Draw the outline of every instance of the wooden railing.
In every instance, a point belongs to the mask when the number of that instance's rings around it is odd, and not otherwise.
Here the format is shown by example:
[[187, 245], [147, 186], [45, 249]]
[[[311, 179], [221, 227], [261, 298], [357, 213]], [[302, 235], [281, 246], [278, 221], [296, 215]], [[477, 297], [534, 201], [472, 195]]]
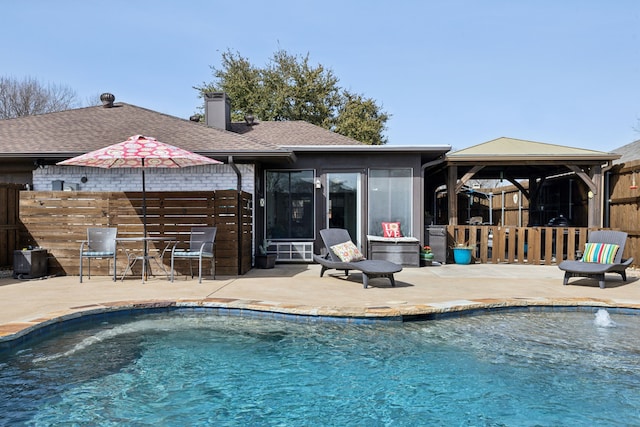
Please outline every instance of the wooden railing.
[[[474, 247], [473, 256], [475, 263], [509, 263], [539, 265], [554, 265], [566, 259], [572, 260], [579, 259], [587, 241], [589, 228], [583, 227], [530, 227], [450, 225], [446, 226], [447, 232], [448, 248], [453, 247], [458, 244]], [[453, 262], [451, 255], [448, 250], [447, 262]]]

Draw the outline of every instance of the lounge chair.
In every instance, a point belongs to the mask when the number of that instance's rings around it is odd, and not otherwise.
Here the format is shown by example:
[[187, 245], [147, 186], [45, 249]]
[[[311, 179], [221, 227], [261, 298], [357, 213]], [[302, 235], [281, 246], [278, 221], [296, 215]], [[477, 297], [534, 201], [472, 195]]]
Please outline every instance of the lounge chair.
[[568, 260], [561, 262], [558, 266], [561, 270], [565, 271], [563, 285], [567, 285], [570, 277], [587, 277], [596, 278], [599, 282], [599, 287], [605, 289], [605, 273], [617, 273], [621, 275], [624, 282], [626, 282], [626, 268], [630, 266], [633, 261], [633, 257], [623, 261], [622, 257], [627, 237], [627, 233], [619, 231], [595, 231], [591, 232], [587, 245], [592, 244], [618, 245], [618, 248], [612, 261], [610, 260], [596, 259], [591, 256], [585, 260], [586, 252], [594, 253], [597, 256], [596, 252], [604, 254], [609, 248], [600, 246], [592, 248], [596, 250], [585, 251], [585, 256], [580, 260]]
[[364, 289], [368, 287], [369, 279], [385, 277], [389, 279], [392, 286], [395, 286], [394, 274], [402, 270], [402, 266], [388, 261], [380, 260], [362, 260], [347, 262], [342, 261], [338, 256], [331, 248], [344, 243], [352, 242], [348, 231], [344, 229], [334, 228], [321, 230], [320, 234], [328, 253], [324, 256], [313, 254], [314, 260], [322, 266], [320, 276], [321, 278], [328, 269], [344, 270], [346, 276], [348, 276], [350, 270], [362, 271]]

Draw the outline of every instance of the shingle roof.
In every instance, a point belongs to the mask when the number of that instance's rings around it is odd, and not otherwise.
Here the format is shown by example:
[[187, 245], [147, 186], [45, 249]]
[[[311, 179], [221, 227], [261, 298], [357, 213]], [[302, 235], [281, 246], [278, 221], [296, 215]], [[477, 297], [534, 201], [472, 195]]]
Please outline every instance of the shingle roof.
[[11, 157], [21, 154], [75, 155], [104, 147], [124, 140], [133, 135], [140, 134], [154, 137], [160, 141], [199, 153], [209, 153], [287, 152], [270, 141], [257, 139], [250, 135], [245, 135], [209, 127], [204, 125], [125, 103], [116, 103], [112, 109], [97, 106], [5, 120], [0, 120], [0, 157]]
[[280, 146], [339, 145], [366, 145], [366, 144], [304, 121], [265, 121], [257, 122], [250, 126], [244, 123], [232, 123], [232, 131]]
[[616, 164], [623, 163], [627, 163], [636, 160], [640, 160], [640, 139], [630, 143], [616, 149], [612, 151], [619, 154], [620, 154], [621, 158], [613, 162]]

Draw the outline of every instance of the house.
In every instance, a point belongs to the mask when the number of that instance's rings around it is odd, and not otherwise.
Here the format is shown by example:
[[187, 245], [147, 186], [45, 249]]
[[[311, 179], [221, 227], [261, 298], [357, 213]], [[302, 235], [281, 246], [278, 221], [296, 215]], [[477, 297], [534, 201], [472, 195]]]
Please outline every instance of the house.
[[[230, 119], [231, 101], [223, 92], [205, 96], [205, 123], [181, 119], [126, 103], [105, 102], [105, 106], [97, 106], [0, 121], [0, 182], [20, 183], [35, 191], [64, 190], [95, 191], [140, 191], [140, 182], [134, 169], [98, 169], [55, 165], [59, 161], [124, 140], [136, 133], [151, 136], [161, 141], [222, 161], [223, 165], [199, 166], [186, 169], [147, 169], [146, 191], [181, 190], [241, 190], [253, 194], [254, 217], [254, 244], [268, 238], [281, 260], [311, 261], [311, 252], [320, 252], [319, 230], [330, 226], [348, 229], [353, 239], [366, 251], [366, 235], [382, 235], [381, 222], [386, 221], [401, 222], [403, 235], [421, 239], [424, 228], [424, 168], [451, 150], [445, 145], [403, 146], [370, 146], [305, 122], [264, 122], [247, 120], [243, 123], [232, 123]], [[297, 254], [291, 257], [294, 242]]]

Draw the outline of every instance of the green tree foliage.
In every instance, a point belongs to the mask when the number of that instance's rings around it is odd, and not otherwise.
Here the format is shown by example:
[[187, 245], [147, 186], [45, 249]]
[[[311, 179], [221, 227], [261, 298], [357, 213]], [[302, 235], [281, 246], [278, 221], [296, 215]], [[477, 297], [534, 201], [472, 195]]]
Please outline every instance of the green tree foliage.
[[336, 132], [354, 139], [376, 145], [386, 144], [387, 140], [383, 135], [385, 124], [389, 117], [385, 112], [381, 112], [379, 108], [372, 99], [365, 99], [360, 95], [350, 93], [344, 90], [343, 97], [335, 123], [335, 130]]
[[338, 79], [331, 70], [321, 65], [313, 66], [309, 60], [309, 55], [302, 57], [291, 55], [283, 50], [276, 51], [267, 66], [260, 68], [254, 66], [237, 52], [228, 51], [222, 54], [221, 68], [212, 67], [214, 81], [195, 88], [202, 94], [206, 92], [225, 92], [232, 100], [232, 120], [239, 121], [249, 114], [260, 120], [269, 121], [302, 120], [325, 128], [368, 144], [375, 145], [386, 144], [386, 139], [383, 134], [389, 115], [381, 110], [374, 100], [357, 94], [352, 94], [338, 86]]

